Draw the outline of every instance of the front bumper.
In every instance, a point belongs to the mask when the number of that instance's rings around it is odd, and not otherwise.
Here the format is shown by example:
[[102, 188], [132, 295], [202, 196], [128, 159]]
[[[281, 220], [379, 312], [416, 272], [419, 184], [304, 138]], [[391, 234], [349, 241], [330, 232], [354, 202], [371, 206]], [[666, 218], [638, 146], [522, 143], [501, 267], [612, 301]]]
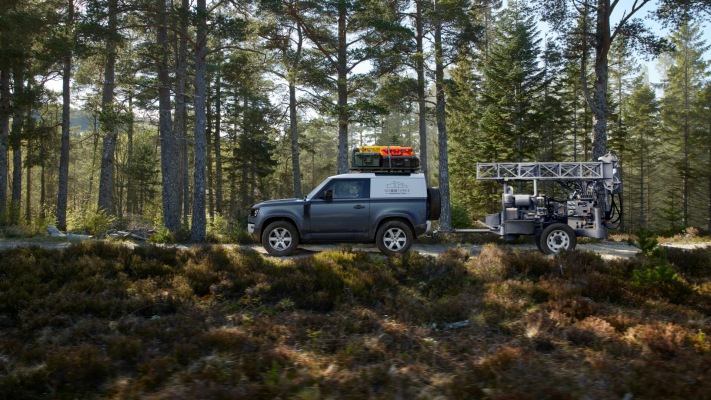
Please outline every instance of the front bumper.
[[250, 236], [255, 240], [259, 240], [258, 234], [257, 233], [255, 229], [255, 224], [251, 223], [248, 223], [247, 226], [247, 230]]

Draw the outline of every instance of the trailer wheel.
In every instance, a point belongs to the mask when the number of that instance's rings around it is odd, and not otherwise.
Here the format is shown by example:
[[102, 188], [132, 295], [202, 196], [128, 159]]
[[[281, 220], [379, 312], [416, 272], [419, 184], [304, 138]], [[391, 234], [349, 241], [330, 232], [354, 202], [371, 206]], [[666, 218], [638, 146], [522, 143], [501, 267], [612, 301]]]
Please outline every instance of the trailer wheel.
[[560, 252], [562, 250], [567, 250], [571, 251], [575, 249], [577, 241], [574, 231], [568, 225], [560, 223], [556, 223], [545, 228], [540, 238], [540, 248], [544, 254], [551, 254]]
[[292, 255], [299, 244], [299, 237], [297, 229], [290, 223], [286, 221], [276, 221], [269, 224], [262, 235], [262, 245], [270, 255], [279, 257]]
[[407, 224], [403, 222], [394, 220], [386, 222], [378, 229], [376, 237], [376, 243], [380, 251], [386, 255], [392, 255], [406, 252], [411, 247], [413, 240], [413, 235], [411, 230]]
[[539, 251], [543, 252], [543, 249], [541, 243], [541, 239], [542, 235], [535, 235], [534, 238], [535, 243]]
[[427, 188], [427, 220], [439, 220], [441, 213], [441, 197], [440, 193], [439, 188]]

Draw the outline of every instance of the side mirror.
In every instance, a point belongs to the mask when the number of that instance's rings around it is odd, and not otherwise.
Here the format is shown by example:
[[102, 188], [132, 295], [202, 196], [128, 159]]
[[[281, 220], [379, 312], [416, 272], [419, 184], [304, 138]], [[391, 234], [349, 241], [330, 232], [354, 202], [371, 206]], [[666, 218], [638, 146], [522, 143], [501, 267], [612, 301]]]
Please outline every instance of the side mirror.
[[325, 190], [322, 195], [322, 198], [328, 200], [332, 200], [333, 198], [333, 190]]

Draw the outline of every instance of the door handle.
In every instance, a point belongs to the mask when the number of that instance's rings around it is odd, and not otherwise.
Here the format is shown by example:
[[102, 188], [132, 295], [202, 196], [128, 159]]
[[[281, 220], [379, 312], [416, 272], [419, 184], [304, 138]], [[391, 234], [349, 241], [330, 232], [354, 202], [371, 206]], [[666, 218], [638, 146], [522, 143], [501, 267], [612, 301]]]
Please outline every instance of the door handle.
[[353, 207], [356, 209], [362, 209], [366, 207], [363, 205], [357, 205]]

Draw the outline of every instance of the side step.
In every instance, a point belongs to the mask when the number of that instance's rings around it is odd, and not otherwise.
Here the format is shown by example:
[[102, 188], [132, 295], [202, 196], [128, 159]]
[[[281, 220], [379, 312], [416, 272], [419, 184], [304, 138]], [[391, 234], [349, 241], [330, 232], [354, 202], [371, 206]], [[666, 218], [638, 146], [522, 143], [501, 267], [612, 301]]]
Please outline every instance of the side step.
[[480, 234], [489, 233], [498, 234], [498, 230], [484, 229], [451, 229], [449, 230], [435, 230], [431, 232], [434, 234], [442, 233], [451, 234]]

